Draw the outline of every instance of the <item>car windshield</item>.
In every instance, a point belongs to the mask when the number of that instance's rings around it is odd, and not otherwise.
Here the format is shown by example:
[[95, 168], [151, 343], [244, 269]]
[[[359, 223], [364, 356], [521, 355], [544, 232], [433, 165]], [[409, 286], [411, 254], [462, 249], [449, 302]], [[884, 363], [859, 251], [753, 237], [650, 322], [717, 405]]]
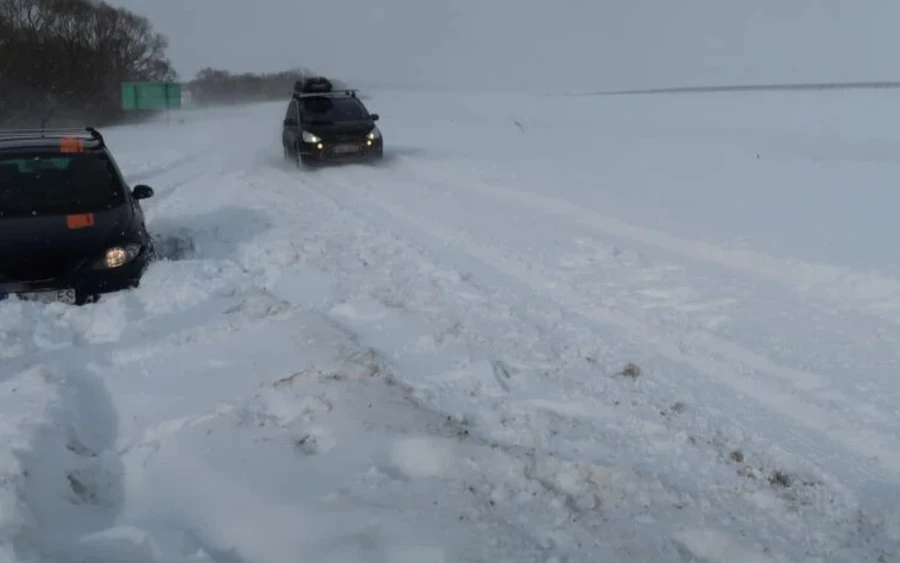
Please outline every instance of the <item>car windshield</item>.
[[0, 154], [0, 218], [96, 212], [112, 209], [124, 202], [124, 187], [108, 158], [102, 153], [51, 153], [38, 153]]
[[301, 109], [303, 117], [306, 121], [315, 122], [347, 121], [356, 120], [364, 120], [368, 118], [368, 113], [362, 104], [354, 98], [333, 98], [316, 96], [303, 99]]

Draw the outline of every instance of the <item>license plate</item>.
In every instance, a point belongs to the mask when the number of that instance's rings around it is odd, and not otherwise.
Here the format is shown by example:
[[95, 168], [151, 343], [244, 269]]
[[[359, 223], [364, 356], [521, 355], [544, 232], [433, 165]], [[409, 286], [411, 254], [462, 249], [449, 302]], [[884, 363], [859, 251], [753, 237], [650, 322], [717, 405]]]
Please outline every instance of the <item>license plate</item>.
[[[74, 304], [76, 300], [76, 293], [74, 289], [67, 289], [63, 290], [57, 290], [33, 292], [29, 292], [15, 293], [19, 298], [23, 300], [46, 303], [57, 302], [67, 304]], [[0, 294], [0, 301], [7, 300], [11, 294]]]
[[333, 152], [337, 154], [341, 154], [354, 153], [359, 152], [359, 145], [353, 144], [340, 144], [342, 145], [337, 145], [333, 148]]

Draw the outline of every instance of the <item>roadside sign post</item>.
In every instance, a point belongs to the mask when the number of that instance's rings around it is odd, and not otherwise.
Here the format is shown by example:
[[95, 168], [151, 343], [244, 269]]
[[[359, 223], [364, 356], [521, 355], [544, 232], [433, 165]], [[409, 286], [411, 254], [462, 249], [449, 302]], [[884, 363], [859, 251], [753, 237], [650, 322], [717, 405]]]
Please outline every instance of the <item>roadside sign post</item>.
[[180, 109], [182, 105], [182, 91], [181, 84], [172, 82], [122, 82], [121, 87], [121, 108], [126, 111], [147, 110], [165, 110], [168, 123], [170, 109]]

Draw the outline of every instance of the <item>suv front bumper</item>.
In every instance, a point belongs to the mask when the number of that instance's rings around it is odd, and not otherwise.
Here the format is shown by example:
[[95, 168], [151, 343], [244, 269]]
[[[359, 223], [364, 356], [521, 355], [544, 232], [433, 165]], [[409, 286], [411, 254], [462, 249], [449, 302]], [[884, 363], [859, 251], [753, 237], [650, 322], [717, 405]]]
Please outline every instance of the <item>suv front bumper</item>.
[[81, 269], [56, 279], [27, 282], [0, 282], [0, 303], [15, 294], [26, 300], [55, 301], [76, 304], [86, 303], [103, 294], [116, 292], [137, 287], [153, 256], [152, 249], [145, 248], [133, 260], [118, 268], [102, 270]]
[[380, 158], [383, 154], [383, 140], [379, 137], [375, 139], [331, 140], [324, 139], [316, 143], [309, 143], [301, 142], [298, 148], [299, 156], [306, 161], [317, 161]]

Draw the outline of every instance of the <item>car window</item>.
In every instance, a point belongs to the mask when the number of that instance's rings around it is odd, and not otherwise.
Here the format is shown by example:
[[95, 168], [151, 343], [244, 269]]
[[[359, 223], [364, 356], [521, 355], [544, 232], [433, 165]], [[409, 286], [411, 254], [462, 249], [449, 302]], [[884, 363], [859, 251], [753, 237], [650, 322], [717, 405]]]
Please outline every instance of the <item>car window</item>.
[[43, 154], [0, 154], [0, 217], [28, 216], [96, 212], [108, 210], [125, 202], [125, 188], [108, 158], [100, 153], [68, 153], [51, 152]]
[[315, 122], [335, 121], [363, 120], [368, 118], [368, 113], [363, 105], [356, 98], [335, 98], [314, 96], [305, 98], [301, 101], [301, 109], [304, 120]]

